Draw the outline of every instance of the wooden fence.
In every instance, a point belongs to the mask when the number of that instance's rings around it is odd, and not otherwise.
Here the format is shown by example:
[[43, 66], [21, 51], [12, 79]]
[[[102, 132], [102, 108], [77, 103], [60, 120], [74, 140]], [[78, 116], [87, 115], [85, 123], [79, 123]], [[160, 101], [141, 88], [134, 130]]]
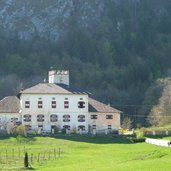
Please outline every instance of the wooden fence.
[[34, 152], [35, 149], [30, 149], [32, 148], [26, 149], [25, 146], [22, 149], [21, 147], [9, 149], [10, 148], [3, 148], [5, 149], [0, 148], [0, 167], [1, 169], [5, 169], [7, 167], [12, 167], [10, 168], [19, 167], [23, 167], [25, 151], [26, 152], [28, 153], [29, 163], [31, 165], [32, 165], [37, 162], [41, 162], [49, 160], [53, 160], [57, 159], [61, 157], [61, 148], [53, 148], [38, 152]]

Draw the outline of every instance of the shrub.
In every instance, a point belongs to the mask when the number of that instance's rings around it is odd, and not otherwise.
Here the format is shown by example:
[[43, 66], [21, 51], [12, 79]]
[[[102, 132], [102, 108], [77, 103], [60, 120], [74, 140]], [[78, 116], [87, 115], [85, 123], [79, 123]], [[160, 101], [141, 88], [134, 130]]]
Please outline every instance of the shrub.
[[19, 135], [25, 136], [26, 134], [25, 126], [24, 125], [20, 125], [18, 126], [17, 126], [16, 130], [16, 134]]
[[29, 165], [28, 160], [28, 155], [26, 151], [24, 159], [24, 167], [27, 168], [28, 168]]
[[131, 142], [136, 143], [141, 142], [145, 142], [145, 137], [140, 137], [138, 138], [129, 138]]
[[138, 130], [136, 131], [135, 132], [136, 138], [143, 138], [144, 137], [144, 133], [142, 131]]
[[66, 129], [64, 127], [61, 131], [61, 134], [66, 134]]
[[75, 128], [73, 128], [71, 132], [72, 134], [76, 134], [77, 133], [77, 129]]

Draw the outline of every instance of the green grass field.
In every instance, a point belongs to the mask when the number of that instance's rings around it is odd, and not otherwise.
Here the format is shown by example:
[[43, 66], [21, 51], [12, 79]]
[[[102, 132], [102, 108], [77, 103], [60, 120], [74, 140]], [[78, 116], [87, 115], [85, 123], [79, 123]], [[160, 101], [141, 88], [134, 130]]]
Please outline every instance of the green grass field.
[[[27, 151], [30, 159], [31, 155], [33, 156], [32, 166], [39, 171], [171, 171], [171, 148], [160, 147], [145, 143], [131, 143], [127, 140], [119, 138], [101, 137], [67, 136], [63, 136], [55, 138], [51, 137], [37, 137], [33, 138], [26, 142], [19, 142], [14, 138], [0, 139], [0, 170], [20, 170], [23, 166], [23, 159], [24, 151]], [[58, 150], [60, 147], [60, 158], [58, 155]], [[53, 150], [56, 150], [56, 160], [55, 158], [55, 154]], [[40, 155], [39, 161], [37, 161], [38, 155]], [[49, 157], [49, 151], [51, 151], [50, 158]]]

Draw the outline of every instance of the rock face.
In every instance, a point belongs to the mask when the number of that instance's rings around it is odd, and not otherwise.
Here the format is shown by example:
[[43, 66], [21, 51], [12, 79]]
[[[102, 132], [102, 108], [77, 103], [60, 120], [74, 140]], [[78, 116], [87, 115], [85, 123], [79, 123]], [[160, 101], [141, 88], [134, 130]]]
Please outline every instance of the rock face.
[[73, 23], [72, 19], [73, 15], [79, 25], [85, 27], [89, 27], [89, 23], [93, 23], [95, 19], [97, 21], [100, 16], [101, 11], [103, 10], [103, 6], [104, 2], [99, 0], [95, 0], [91, 1], [87, 0], [82, 1], [78, 0], [37, 0], [39, 1], [31, 0], [2, 0], [0, 3], [0, 21], [1, 29], [12, 32], [20, 37], [18, 38], [27, 39], [32, 35], [39, 32], [39, 35], [44, 36], [50, 37], [57, 40], [59, 37], [65, 30], [71, 22]]

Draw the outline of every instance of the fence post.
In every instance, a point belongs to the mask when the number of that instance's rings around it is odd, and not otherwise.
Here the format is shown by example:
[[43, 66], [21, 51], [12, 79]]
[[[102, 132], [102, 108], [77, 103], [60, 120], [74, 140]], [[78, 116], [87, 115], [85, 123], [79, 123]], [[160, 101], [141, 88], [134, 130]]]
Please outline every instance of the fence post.
[[50, 155], [50, 149], [49, 152], [49, 161], [51, 156]]
[[7, 150], [6, 148], [6, 161], [8, 161], [8, 157]]
[[31, 154], [30, 159], [31, 163], [33, 163], [33, 154]]
[[20, 147], [18, 147], [18, 156], [20, 160]]
[[44, 151], [43, 156], [43, 160], [45, 160], [45, 155], [46, 153]]
[[59, 147], [58, 152], [58, 158], [60, 158], [60, 154], [61, 152]]
[[56, 149], [54, 147], [54, 157], [56, 160]]
[[14, 161], [14, 149], [12, 149], [12, 157]]
[[37, 161], [39, 162], [39, 159], [40, 153], [38, 153], [38, 157]]

